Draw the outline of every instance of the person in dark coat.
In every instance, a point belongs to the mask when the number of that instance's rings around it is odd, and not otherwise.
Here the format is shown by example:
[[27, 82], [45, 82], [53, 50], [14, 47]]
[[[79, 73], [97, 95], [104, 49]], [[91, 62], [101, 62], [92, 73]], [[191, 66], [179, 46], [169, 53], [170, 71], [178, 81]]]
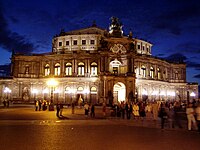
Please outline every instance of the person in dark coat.
[[127, 101], [126, 108], [125, 106], [126, 109], [126, 113], [128, 121], [131, 117], [132, 109], [132, 105], [128, 102]]
[[57, 112], [56, 110], [56, 115], [59, 119], [60, 118], [59, 114], [60, 116], [60, 105], [61, 104], [57, 103], [56, 108]]
[[159, 116], [161, 119], [161, 129], [164, 129], [164, 125], [167, 118], [167, 114], [165, 106], [162, 102], [160, 108], [159, 112]]
[[95, 116], [95, 108], [94, 104], [92, 104], [91, 109], [91, 113], [90, 114], [93, 119]]

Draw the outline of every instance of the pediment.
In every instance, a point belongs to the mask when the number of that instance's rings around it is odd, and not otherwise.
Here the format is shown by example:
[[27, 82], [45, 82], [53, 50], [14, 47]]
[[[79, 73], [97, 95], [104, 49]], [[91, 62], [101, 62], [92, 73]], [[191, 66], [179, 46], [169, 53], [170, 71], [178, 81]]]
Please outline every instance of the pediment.
[[104, 32], [108, 32], [106, 30], [96, 27], [88, 27], [90, 28], [79, 29], [81, 30], [76, 30], [64, 33], [67, 35], [74, 35], [89, 34], [99, 34], [103, 35], [106, 33]]

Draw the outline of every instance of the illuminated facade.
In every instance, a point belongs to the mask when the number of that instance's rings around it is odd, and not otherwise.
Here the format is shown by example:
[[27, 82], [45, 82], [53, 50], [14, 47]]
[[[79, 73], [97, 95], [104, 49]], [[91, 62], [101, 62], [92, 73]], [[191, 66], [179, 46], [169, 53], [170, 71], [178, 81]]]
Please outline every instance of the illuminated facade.
[[[41, 54], [25, 55], [17, 54], [13, 54], [11, 59], [12, 67], [12, 77], [7, 79], [0, 80], [1, 98], [5, 98], [5, 94], [12, 100], [32, 101], [36, 99], [44, 99], [49, 100], [53, 99], [54, 102], [61, 101], [69, 104], [74, 101], [77, 102], [80, 95], [86, 101], [93, 103], [110, 103], [127, 100], [132, 101], [149, 99], [150, 100], [184, 100], [194, 98], [198, 98], [198, 84], [194, 83], [190, 84], [186, 82], [186, 64], [180, 63], [171, 63], [165, 60], [153, 57], [151, 54], [153, 44], [133, 37], [131, 31], [128, 36], [123, 36], [122, 25], [118, 19], [113, 17], [108, 31], [100, 28], [94, 24], [90, 27], [78, 30], [67, 32], [61, 31], [60, 34], [55, 36], [52, 41], [52, 52]], [[47, 84], [51, 77], [56, 81], [56, 85], [50, 86]], [[12, 90], [8, 93], [3, 92], [6, 87]]]

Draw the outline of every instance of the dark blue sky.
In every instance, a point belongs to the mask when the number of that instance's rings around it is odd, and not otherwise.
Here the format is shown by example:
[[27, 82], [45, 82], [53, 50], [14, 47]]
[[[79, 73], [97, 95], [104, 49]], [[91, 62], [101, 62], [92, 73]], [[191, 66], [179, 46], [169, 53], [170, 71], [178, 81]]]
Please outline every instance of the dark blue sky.
[[66, 31], [83, 28], [91, 26], [92, 22], [95, 20], [98, 26], [107, 29], [109, 25], [111, 16], [115, 16], [119, 18], [123, 24], [123, 29], [125, 34], [128, 34], [130, 28], [133, 32], [133, 36], [150, 42], [154, 45], [152, 51], [154, 56], [182, 59], [187, 63], [187, 82], [200, 82], [200, 1], [198, 0], [122, 0], [124, 1], [118, 0], [75, 0], [77, 1], [68, 0], [0, 0], [0, 49], [1, 53], [0, 60], [0, 65], [8, 64], [11, 61], [9, 59], [13, 48], [16, 52], [31, 53], [42, 53], [51, 51], [51, 41], [53, 36], [59, 33], [62, 27]]

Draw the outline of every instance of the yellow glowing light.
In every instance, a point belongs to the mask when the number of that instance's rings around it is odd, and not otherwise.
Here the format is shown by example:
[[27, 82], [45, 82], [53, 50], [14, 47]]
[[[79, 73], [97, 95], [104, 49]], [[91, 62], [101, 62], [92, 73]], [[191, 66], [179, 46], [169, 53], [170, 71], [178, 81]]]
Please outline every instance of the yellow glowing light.
[[33, 93], [37, 94], [38, 92], [38, 90], [37, 89], [33, 89], [32, 92]]
[[51, 87], [54, 87], [58, 85], [58, 83], [55, 79], [51, 79], [47, 81], [47, 85]]

